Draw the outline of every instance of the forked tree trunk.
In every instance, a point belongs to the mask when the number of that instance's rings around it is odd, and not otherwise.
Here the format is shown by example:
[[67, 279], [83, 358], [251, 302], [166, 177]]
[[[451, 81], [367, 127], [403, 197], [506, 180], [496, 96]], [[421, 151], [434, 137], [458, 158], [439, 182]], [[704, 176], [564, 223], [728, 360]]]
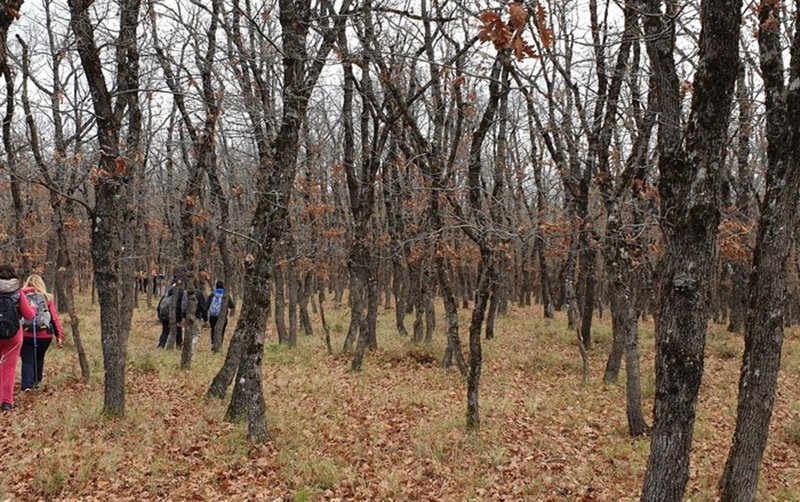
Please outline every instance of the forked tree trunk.
[[[73, 202], [63, 202], [61, 195], [54, 190], [50, 191], [50, 204], [53, 210], [53, 223], [58, 250], [54, 269], [56, 290], [59, 310], [68, 313], [71, 333], [78, 358], [81, 372], [81, 379], [85, 382], [89, 382], [91, 369], [80, 333], [80, 320], [74, 304], [75, 274], [68, 245], [66, 221], [73, 213]], [[28, 81], [30, 68], [28, 47], [22, 40], [17, 38], [22, 46], [23, 74], [22, 100], [31, 148], [35, 160], [44, 178], [52, 188], [60, 183], [51, 176], [44, 159], [40, 147], [38, 127], [35, 121], [28, 95]], [[56, 159], [58, 172], [66, 172], [66, 167], [63, 162], [66, 158], [66, 146], [63, 135], [63, 130], [58, 100], [54, 97], [51, 103], [54, 119]], [[53, 56], [53, 73], [55, 89], [59, 89], [58, 57]], [[60, 181], [66, 180], [66, 176], [61, 176]]]
[[[98, 170], [94, 178], [95, 202], [92, 214], [92, 236], [91, 249], [97, 293], [100, 301], [101, 334], [105, 374], [104, 413], [114, 416], [122, 416], [125, 412], [125, 370], [127, 355], [127, 345], [133, 308], [132, 290], [128, 286], [133, 269], [129, 254], [133, 252], [130, 229], [134, 224], [133, 190], [135, 170], [131, 164], [135, 158], [140, 143], [141, 123], [138, 102], [139, 56], [137, 44], [137, 32], [140, 10], [140, 0], [123, 0], [120, 6], [120, 31], [115, 45], [117, 50], [116, 101], [112, 103], [112, 95], [105, 82], [104, 71], [89, 14], [90, 2], [83, 0], [68, 0], [71, 16], [70, 24], [76, 38], [76, 45], [92, 96], [101, 154], [98, 163]], [[121, 151], [121, 136], [123, 112], [128, 112], [126, 151]]]
[[[674, 57], [674, 13], [645, 16], [645, 38], [657, 88], [659, 119], [658, 141], [661, 203], [665, 250], [661, 280], [661, 302], [656, 335], [656, 389], [651, 449], [641, 497], [643, 501], [679, 502], [683, 497], [689, 475], [689, 462], [698, 392], [703, 373], [705, 338], [709, 314], [709, 287], [715, 263], [723, 154], [737, 69], [741, 5], [741, 0], [703, 0], [701, 6], [701, 30], [698, 71], [693, 82], [694, 90], [687, 130], [682, 129], [679, 83]], [[648, 13], [661, 13], [660, 0], [648, 0], [646, 7]]]
[[[253, 127], [258, 129], [259, 168], [258, 187], [258, 200], [252, 223], [251, 238], [245, 260], [245, 276], [241, 312], [225, 362], [235, 363], [237, 378], [227, 415], [231, 419], [242, 419], [246, 414], [248, 421], [248, 439], [255, 443], [264, 443], [267, 439], [266, 410], [262, 387], [261, 372], [265, 333], [269, 312], [269, 281], [277, 246], [286, 225], [288, 208], [297, 166], [297, 156], [299, 149], [299, 135], [307, 110], [309, 97], [315, 86], [344, 18], [335, 14], [331, 3], [323, 2], [318, 7], [335, 18], [335, 26], [320, 26], [322, 37], [313, 58], [308, 57], [306, 42], [314, 14], [306, 3], [293, 0], [279, 0], [279, 11], [283, 56], [283, 108], [280, 128], [273, 140], [268, 144], [259, 113], [252, 111]], [[218, 395], [230, 369], [223, 366], [209, 390]], [[243, 45], [241, 35], [236, 33], [233, 38], [238, 50], [245, 60], [249, 54]], [[235, 25], [240, 25], [241, 17], [245, 12], [235, 0], [234, 5]], [[267, 89], [262, 84], [258, 90], [258, 96], [266, 97]], [[349, 10], [349, 1], [345, 1], [340, 7], [344, 11]]]

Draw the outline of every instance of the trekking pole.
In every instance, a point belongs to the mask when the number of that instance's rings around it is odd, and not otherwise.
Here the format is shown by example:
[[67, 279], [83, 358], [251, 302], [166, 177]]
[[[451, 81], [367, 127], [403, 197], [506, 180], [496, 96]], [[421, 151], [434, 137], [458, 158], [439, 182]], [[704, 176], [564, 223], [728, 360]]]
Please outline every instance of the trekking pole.
[[[37, 332], [37, 328], [36, 315], [35, 315], [32, 323], [33, 325], [33, 340], [34, 354], [34, 358], [33, 365], [34, 363], [33, 387], [35, 388], [38, 384], [37, 380], [38, 376], [38, 349]], [[37, 304], [36, 309], [36, 314], [38, 314], [39, 307]]]

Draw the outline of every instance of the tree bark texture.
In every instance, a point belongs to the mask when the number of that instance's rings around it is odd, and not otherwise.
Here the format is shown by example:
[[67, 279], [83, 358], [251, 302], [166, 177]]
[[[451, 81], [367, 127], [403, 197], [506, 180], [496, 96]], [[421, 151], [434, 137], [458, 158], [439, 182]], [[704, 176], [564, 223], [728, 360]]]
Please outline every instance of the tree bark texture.
[[659, 128], [658, 140], [662, 223], [665, 245], [661, 283], [661, 302], [656, 335], [656, 390], [651, 450], [642, 495], [642, 501], [676, 502], [682, 500], [689, 474], [689, 461], [698, 392], [703, 372], [706, 327], [709, 317], [709, 291], [716, 261], [723, 151], [737, 70], [741, 0], [703, 0], [701, 7], [700, 63], [694, 82], [694, 91], [687, 130], [681, 129], [679, 84], [674, 61], [674, 26], [670, 18], [675, 12], [660, 13], [660, 1], [648, 0], [644, 14], [646, 42], [657, 89]]
[[[800, 170], [797, 165], [800, 155], [800, 125], [796, 122], [800, 112], [800, 38], [796, 34], [792, 42], [788, 89], [784, 84], [783, 53], [781, 49], [780, 12], [777, 2], [763, 1], [759, 11], [759, 45], [762, 74], [765, 82], [768, 148], [767, 190], [762, 205], [750, 283], [748, 308], [745, 326], [745, 347], [740, 377], [736, 428], [721, 482], [721, 500], [726, 501], [755, 501], [762, 459], [769, 432], [769, 426], [775, 401], [784, 333], [786, 285], [785, 269], [793, 237], [797, 207], [797, 194], [800, 189]], [[800, 29], [800, 20], [795, 19], [794, 30]]]
[[[76, 38], [76, 45], [91, 92], [101, 152], [95, 177], [95, 202], [92, 214], [92, 237], [91, 248], [96, 287], [101, 309], [101, 335], [105, 373], [104, 412], [113, 416], [123, 416], [125, 411], [125, 369], [127, 346], [133, 307], [133, 297], [129, 282], [133, 269], [128, 228], [133, 228], [135, 211], [133, 207], [134, 171], [133, 167], [142, 122], [137, 123], [139, 66], [138, 62], [137, 31], [140, 9], [140, 0], [122, 0], [120, 8], [120, 30], [117, 41], [116, 100], [112, 101], [112, 95], [107, 85], [89, 14], [90, 2], [83, 0], [70, 0], [71, 26]], [[130, 122], [126, 152], [120, 151], [122, 119], [127, 112]], [[132, 152], [134, 158], [122, 156]]]

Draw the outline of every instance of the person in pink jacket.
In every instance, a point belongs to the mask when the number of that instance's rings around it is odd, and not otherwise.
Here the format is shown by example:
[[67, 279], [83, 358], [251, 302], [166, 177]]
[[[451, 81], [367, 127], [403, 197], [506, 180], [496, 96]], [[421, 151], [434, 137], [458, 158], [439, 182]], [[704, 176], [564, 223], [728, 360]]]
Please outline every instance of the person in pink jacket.
[[41, 276], [33, 273], [26, 281], [21, 291], [31, 306], [36, 310], [36, 314], [32, 320], [26, 320], [22, 322], [23, 330], [23, 340], [21, 352], [22, 363], [21, 378], [21, 391], [27, 391], [37, 388], [42, 380], [45, 355], [54, 337], [58, 346], [62, 346], [63, 338], [63, 332], [55, 303], [51, 294], [47, 292], [45, 284]]
[[33, 319], [36, 313], [25, 296], [20, 294], [20, 287], [19, 280], [14, 269], [7, 265], [0, 265], [0, 407], [4, 412], [14, 408], [14, 389], [16, 365], [19, 359], [23, 336], [20, 321], [22, 319]]

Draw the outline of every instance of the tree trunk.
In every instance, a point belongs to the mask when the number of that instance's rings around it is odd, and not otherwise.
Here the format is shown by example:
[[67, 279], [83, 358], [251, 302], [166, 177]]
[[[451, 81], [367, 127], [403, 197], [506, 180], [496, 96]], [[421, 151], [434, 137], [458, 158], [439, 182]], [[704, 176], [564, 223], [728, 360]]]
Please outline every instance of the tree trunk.
[[310, 270], [303, 273], [303, 279], [300, 286], [298, 302], [300, 322], [304, 332], [305, 336], [309, 337], [313, 336], [313, 328], [309, 314], [308, 308], [309, 300], [312, 294], [314, 275]]
[[[308, 57], [306, 42], [312, 23], [312, 12], [305, 3], [292, 0], [279, 0], [279, 11], [283, 56], [283, 108], [280, 128], [274, 139], [269, 143], [258, 114], [252, 114], [253, 124], [258, 130], [259, 171], [258, 184], [258, 200], [252, 223], [251, 239], [245, 259], [245, 276], [240, 317], [235, 333], [229, 349], [229, 358], [238, 362], [237, 381], [229, 408], [229, 415], [236, 418], [242, 415], [237, 403], [247, 403], [248, 437], [253, 443], [263, 443], [267, 438], [266, 412], [260, 370], [264, 347], [264, 338], [269, 312], [269, 282], [276, 248], [285, 228], [289, 204], [297, 167], [297, 156], [299, 149], [299, 133], [307, 112], [309, 97], [318, 79], [344, 18], [335, 15], [335, 27], [321, 27], [322, 36], [313, 60]], [[236, 0], [234, 6], [235, 25], [239, 26], [244, 12]], [[248, 55], [242, 44], [240, 34], [236, 33], [233, 38], [243, 57]], [[324, 10], [333, 14], [333, 6], [324, 1]], [[345, 0], [341, 8], [343, 12], [349, 10], [349, 2]], [[259, 89], [261, 97], [266, 97], [267, 90], [262, 85]], [[217, 376], [222, 384], [224, 366]], [[265, 102], [259, 98], [254, 102]]]
[[6, 157], [6, 164], [9, 170], [9, 182], [14, 211], [14, 234], [12, 238], [13, 246], [25, 274], [31, 273], [31, 260], [25, 235], [26, 230], [23, 224], [25, 220], [25, 211], [16, 156], [17, 148], [12, 137], [12, 124], [14, 117], [16, 92], [13, 72], [8, 62], [7, 46], [8, 42], [8, 31], [15, 18], [11, 12], [19, 12], [24, 0], [12, 0], [5, 3], [3, 11], [0, 15], [0, 70], [6, 82], [6, 108], [2, 124], [2, 139]]
[[[797, 194], [800, 189], [800, 170], [796, 167], [800, 156], [800, 126], [796, 121], [800, 108], [800, 90], [796, 84], [800, 76], [800, 39], [795, 36], [792, 43], [788, 90], [784, 84], [784, 75], [780, 11], [776, 3], [762, 2], [759, 12], [759, 45], [766, 98], [768, 147], [767, 190], [762, 205], [749, 291], [749, 300], [745, 328], [745, 347], [740, 377], [736, 427], [732, 444], [720, 484], [722, 501], [750, 501], [755, 500], [763, 454], [767, 443], [770, 421], [775, 401], [784, 332], [784, 310], [786, 290], [786, 266], [791, 246], [797, 210]], [[794, 30], [800, 29], [800, 19], [795, 18]]]
[[275, 297], [275, 319], [278, 341], [281, 344], [289, 344], [289, 338], [285, 320], [285, 280], [283, 270], [283, 265], [279, 263], [273, 267], [273, 273]]
[[[741, 0], [702, 0], [701, 29], [698, 71], [694, 79], [691, 111], [686, 132], [682, 128], [679, 83], [674, 60], [674, 27], [670, 12], [665, 16], [650, 15], [645, 18], [645, 38], [654, 74], [660, 112], [658, 141], [661, 203], [665, 249], [661, 279], [661, 302], [656, 333], [656, 391], [651, 449], [642, 495], [642, 501], [676, 502], [682, 500], [689, 474], [689, 461], [698, 392], [703, 372], [706, 327], [709, 317], [709, 288], [715, 262], [723, 151], [737, 69]], [[648, 0], [647, 12], [660, 13], [660, 1]]]
[[482, 366], [482, 358], [481, 335], [483, 321], [486, 313], [490, 285], [494, 278], [493, 251], [485, 247], [481, 251], [481, 260], [476, 298], [469, 329], [469, 345], [470, 349], [469, 364], [469, 369], [467, 377], [467, 430], [478, 430], [480, 426], [479, 399], [479, 391]]
[[184, 339], [181, 354], [181, 361], [180, 366], [182, 370], [190, 370], [193, 354], [194, 342], [198, 335], [198, 331], [195, 313], [197, 304], [196, 285], [196, 280], [193, 273], [187, 269], [186, 284], [187, 311], [184, 317], [183, 326], [183, 333]]
[[[88, 10], [91, 2], [83, 0], [68, 0], [71, 16], [70, 25], [76, 37], [77, 48], [92, 96], [101, 152], [97, 171], [94, 176], [95, 202], [92, 214], [92, 234], [91, 249], [97, 295], [100, 301], [101, 334], [105, 374], [104, 413], [114, 416], [123, 416], [125, 411], [125, 369], [133, 303], [130, 287], [126, 287], [134, 269], [128, 255], [132, 252], [129, 228], [133, 228], [135, 211], [133, 205], [134, 170], [130, 159], [135, 159], [141, 130], [141, 117], [138, 111], [139, 59], [137, 44], [137, 31], [140, 8], [140, 0], [123, 0], [120, 7], [120, 32], [116, 43], [117, 63], [116, 102], [112, 104], [111, 92], [106, 85], [99, 49], [96, 45]], [[123, 112], [127, 112], [129, 120], [125, 153], [120, 151]]]

